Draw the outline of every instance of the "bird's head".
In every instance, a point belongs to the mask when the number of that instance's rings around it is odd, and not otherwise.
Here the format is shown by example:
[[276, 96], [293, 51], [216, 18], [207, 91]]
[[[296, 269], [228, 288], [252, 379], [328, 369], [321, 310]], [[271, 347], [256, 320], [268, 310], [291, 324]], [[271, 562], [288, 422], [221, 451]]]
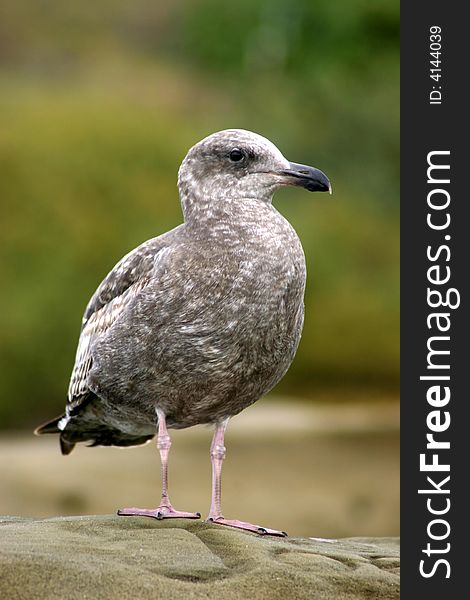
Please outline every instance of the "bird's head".
[[206, 208], [215, 204], [241, 201], [249, 199], [270, 203], [274, 192], [282, 186], [299, 186], [311, 191], [331, 192], [331, 185], [326, 175], [317, 168], [290, 162], [286, 159], [274, 144], [264, 137], [249, 131], [238, 129], [230, 129], [215, 133], [205, 138], [190, 149], [179, 170], [178, 182], [183, 209], [186, 216], [194, 210]]

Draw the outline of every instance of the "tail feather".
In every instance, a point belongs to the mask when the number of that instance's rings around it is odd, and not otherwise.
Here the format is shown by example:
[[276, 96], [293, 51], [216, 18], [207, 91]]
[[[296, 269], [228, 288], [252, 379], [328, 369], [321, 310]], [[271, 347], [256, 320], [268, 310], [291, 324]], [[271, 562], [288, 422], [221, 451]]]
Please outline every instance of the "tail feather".
[[53, 434], [60, 433], [60, 447], [62, 455], [66, 455], [70, 454], [75, 446], [75, 443], [69, 441], [64, 437], [63, 432], [58, 426], [59, 422], [67, 415], [63, 414], [55, 418], [42, 424], [34, 430], [34, 435]]
[[95, 422], [74, 417], [67, 421], [64, 428], [59, 428], [59, 423], [66, 415], [62, 415], [37, 427], [34, 432], [36, 435], [51, 434], [60, 434], [60, 448], [63, 455], [70, 454], [78, 442], [90, 442], [89, 446], [117, 446], [124, 447], [140, 445], [145, 443], [154, 437], [154, 434], [129, 434], [103, 424], [99, 422]]
[[71, 442], [67, 441], [61, 433], [60, 438], [60, 447], [62, 455], [67, 455], [71, 453], [74, 448], [76, 444]]

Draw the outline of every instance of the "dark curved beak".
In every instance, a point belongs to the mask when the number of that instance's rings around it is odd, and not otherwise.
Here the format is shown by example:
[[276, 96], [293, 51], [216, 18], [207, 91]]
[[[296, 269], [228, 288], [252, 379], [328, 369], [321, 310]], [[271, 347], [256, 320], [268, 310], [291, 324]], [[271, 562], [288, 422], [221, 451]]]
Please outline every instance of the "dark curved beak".
[[280, 172], [283, 175], [289, 178], [289, 184], [303, 187], [309, 191], [319, 191], [332, 193], [332, 189], [331, 184], [327, 176], [319, 169], [310, 166], [289, 162], [289, 168]]

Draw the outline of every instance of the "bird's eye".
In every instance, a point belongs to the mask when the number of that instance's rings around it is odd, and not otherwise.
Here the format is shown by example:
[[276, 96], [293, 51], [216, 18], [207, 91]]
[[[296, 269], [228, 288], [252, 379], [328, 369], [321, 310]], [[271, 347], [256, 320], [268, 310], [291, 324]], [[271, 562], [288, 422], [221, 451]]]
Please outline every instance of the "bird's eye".
[[232, 149], [229, 155], [230, 160], [234, 162], [238, 162], [244, 159], [245, 155], [243, 151], [238, 148], [233, 148], [235, 149]]

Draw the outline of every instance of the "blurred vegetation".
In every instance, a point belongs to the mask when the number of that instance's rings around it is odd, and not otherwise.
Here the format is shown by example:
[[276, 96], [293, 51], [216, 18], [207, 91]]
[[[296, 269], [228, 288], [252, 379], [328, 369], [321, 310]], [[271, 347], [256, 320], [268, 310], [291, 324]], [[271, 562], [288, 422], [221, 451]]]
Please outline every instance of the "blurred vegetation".
[[398, 61], [399, 9], [396, 0], [332, 2], [328, 0], [240, 0], [236, 3], [207, 0], [150, 1], [96, 0], [92, 3], [65, 3], [58, 0], [3, 0], [0, 22], [0, 275], [3, 289], [0, 298], [0, 427], [26, 426], [62, 410], [77, 340], [81, 314], [96, 285], [121, 256], [144, 240], [164, 232], [182, 221], [176, 189], [176, 171], [189, 146], [210, 133], [228, 127], [250, 128], [273, 140], [290, 160], [313, 164], [329, 174], [335, 195], [328, 197], [287, 190], [277, 193], [275, 204], [297, 229], [306, 251], [309, 273], [305, 330], [298, 356], [278, 391], [313, 398], [320, 388], [395, 390], [398, 382], [398, 191], [399, 187], [398, 154]]

